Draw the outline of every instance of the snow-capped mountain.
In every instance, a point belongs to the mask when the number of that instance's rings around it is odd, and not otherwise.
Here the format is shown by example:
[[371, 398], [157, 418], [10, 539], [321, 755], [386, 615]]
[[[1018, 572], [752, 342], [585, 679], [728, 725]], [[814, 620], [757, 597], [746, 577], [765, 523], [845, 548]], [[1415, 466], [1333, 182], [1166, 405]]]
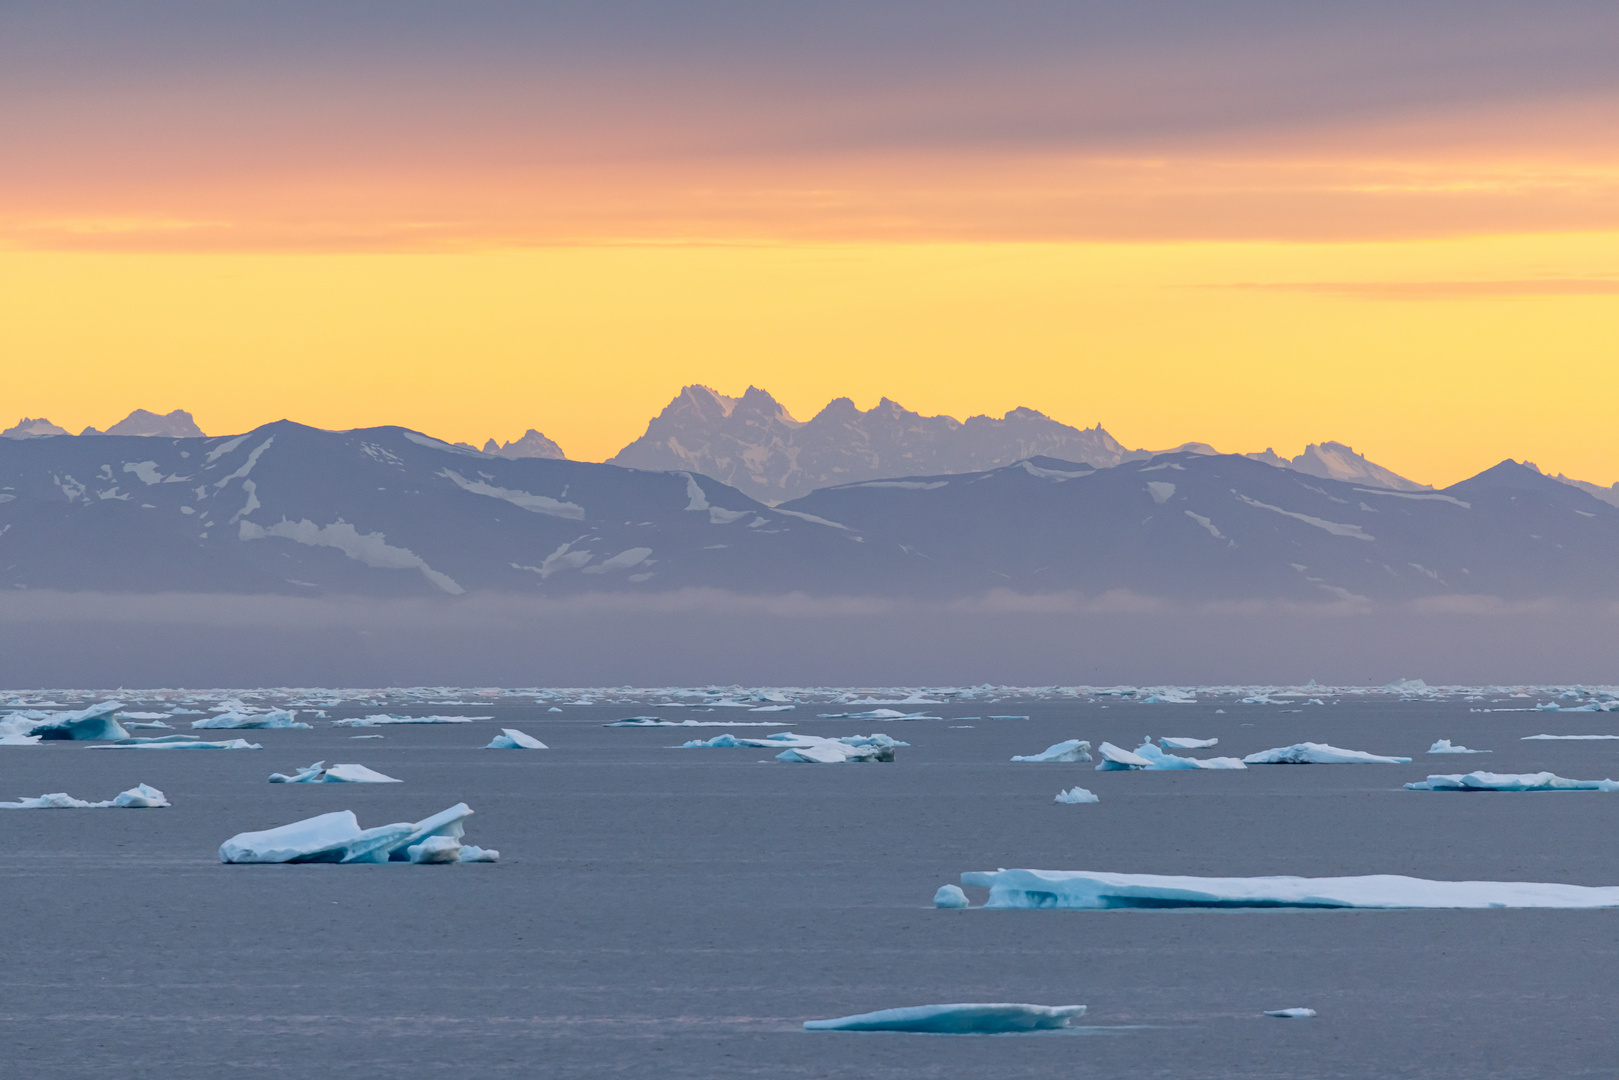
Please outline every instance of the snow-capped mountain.
[[831, 487], [774, 508], [695, 472], [655, 472], [587, 462], [494, 456], [393, 427], [331, 433], [283, 421], [232, 438], [52, 437], [0, 441], [0, 588], [86, 591], [458, 596], [476, 592], [539, 596], [710, 588], [745, 594], [951, 599], [1005, 589], [1027, 594], [1121, 592], [1175, 600], [1404, 600], [1460, 594], [1504, 598], [1619, 599], [1619, 507], [1510, 461], [1443, 491], [1406, 491], [1311, 476], [1234, 455], [1174, 453], [1102, 468], [1043, 456], [976, 473], [887, 478]]
[[722, 395], [705, 386], [687, 386], [649, 425], [645, 434], [609, 460], [613, 464], [645, 469], [687, 470], [713, 477], [767, 503], [786, 501], [827, 485], [921, 473], [965, 473], [1007, 464], [1033, 456], [1049, 456], [1106, 467], [1150, 455], [1127, 450], [1101, 428], [1075, 429], [1028, 408], [1013, 409], [1003, 417], [975, 416], [962, 422], [947, 416], [924, 417], [885, 398], [871, 410], [861, 411], [847, 397], [835, 400], [809, 421], [798, 422], [768, 392], [751, 386], [740, 399]]
[[45, 436], [70, 435], [68, 431], [45, 418], [30, 418], [24, 417], [15, 425], [0, 432], [0, 437], [9, 438], [29, 438]]

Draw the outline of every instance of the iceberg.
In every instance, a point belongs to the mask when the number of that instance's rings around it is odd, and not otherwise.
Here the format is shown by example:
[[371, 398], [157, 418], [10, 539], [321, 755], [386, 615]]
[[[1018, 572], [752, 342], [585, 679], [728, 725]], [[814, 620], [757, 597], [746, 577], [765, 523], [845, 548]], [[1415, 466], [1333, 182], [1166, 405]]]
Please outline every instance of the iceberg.
[[210, 718], [193, 721], [189, 726], [193, 729], [310, 729], [311, 725], [296, 720], [294, 711], [278, 709], [256, 714], [231, 711]]
[[947, 1034], [1002, 1034], [1066, 1028], [1085, 1013], [1086, 1005], [1048, 1006], [1006, 1003], [960, 1003], [889, 1009], [831, 1019], [806, 1021], [803, 1028], [809, 1031], [878, 1031]]
[[[430, 838], [444, 838], [457, 843], [464, 833], [464, 821], [474, 813], [464, 802], [414, 824], [401, 822], [362, 831], [352, 810], [332, 812], [267, 830], [237, 834], [220, 845], [219, 856], [222, 863], [380, 863], [413, 861], [409, 851]], [[456, 861], [498, 861], [498, 852], [457, 844]], [[437, 842], [424, 850], [441, 850], [448, 846]]]
[[1159, 746], [1166, 750], [1175, 749], [1202, 749], [1216, 746], [1219, 738], [1200, 739], [1180, 737], [1163, 737], [1158, 740]]
[[390, 777], [358, 764], [339, 764], [326, 768], [324, 761], [319, 761], [301, 769], [291, 776], [278, 773], [270, 774], [269, 783], [400, 783], [398, 779]]
[[1246, 764], [1349, 764], [1368, 763], [1401, 764], [1410, 763], [1411, 759], [1407, 757], [1381, 756], [1361, 751], [1346, 750], [1320, 743], [1304, 742], [1285, 747], [1272, 749], [1249, 755], [1242, 759]]
[[53, 793], [13, 802], [0, 802], [0, 808], [9, 809], [108, 808], [162, 808], [172, 806], [161, 791], [142, 782], [137, 787], [121, 793], [111, 800], [92, 802], [74, 798], [64, 793]]
[[1100, 801], [1098, 796], [1090, 791], [1078, 786], [1059, 792], [1053, 800], [1058, 803], [1069, 804], [1096, 803]]
[[1610, 779], [1586, 781], [1561, 778], [1550, 772], [1527, 774], [1499, 774], [1477, 771], [1469, 774], [1429, 775], [1425, 781], [1404, 784], [1406, 789], [1421, 791], [1496, 791], [1511, 792], [1534, 791], [1593, 791], [1610, 792], [1619, 791], [1619, 783]]
[[947, 909], [964, 909], [969, 906], [969, 902], [963, 890], [959, 886], [952, 884], [947, 884], [940, 887], [934, 895], [933, 901], [936, 908]]
[[549, 749], [544, 743], [516, 729], [502, 728], [502, 734], [492, 739], [490, 743], [486, 745], [485, 749]]
[[[35, 711], [30, 713], [12, 713], [0, 720], [0, 737], [13, 735], [36, 736], [38, 740], [71, 740], [80, 741], [125, 739], [129, 734], [114, 716], [123, 706], [122, 702], [108, 701], [80, 710], [52, 714]], [[22, 745], [12, 741], [9, 745]]]
[[1242, 760], [1231, 757], [1218, 757], [1203, 759], [1197, 759], [1164, 753], [1148, 738], [1135, 752], [1135, 756], [1148, 761], [1147, 769], [1156, 771], [1210, 769], [1218, 770], [1247, 769], [1246, 764]]
[[1277, 1010], [1266, 1010], [1263, 1015], [1270, 1017], [1290, 1019], [1311, 1018], [1317, 1015], [1316, 1011], [1308, 1008], [1295, 1007]]
[[1102, 759], [1096, 766], [1096, 771], [1121, 771], [1135, 769], [1146, 769], [1152, 767], [1153, 762], [1134, 753], [1127, 751], [1108, 742], [1103, 742], [1097, 751]]
[[459, 716], [433, 716], [413, 717], [389, 714], [378, 714], [362, 718], [355, 718], [332, 721], [332, 726], [343, 727], [369, 727], [393, 725], [454, 724], [470, 723], [476, 720], [493, 720], [492, 716], [465, 717]]
[[1376, 909], [1424, 908], [1433, 909], [1494, 908], [1619, 908], [1619, 886], [1597, 887], [1529, 882], [1469, 881], [1437, 881], [1394, 875], [1312, 878], [1283, 876], [1229, 878], [1017, 869], [962, 873], [962, 884], [989, 887], [990, 895], [985, 907], [999, 909], [1237, 908], [1246, 907], [1363, 908]]
[[114, 748], [160, 750], [178, 749], [253, 750], [262, 749], [262, 745], [239, 738], [227, 741], [177, 741], [169, 737], [148, 742], [127, 739], [112, 743], [103, 743], [90, 749], [110, 749]]
[[1434, 742], [1427, 752], [1429, 754], [1469, 754], [1490, 753], [1493, 751], [1469, 749], [1464, 746], [1454, 745], [1447, 739], [1439, 739]]
[[137, 737], [131, 737], [115, 741], [119, 745], [136, 745], [166, 743], [179, 743], [197, 741], [200, 736], [177, 733], [163, 736]]
[[1092, 745], [1087, 741], [1072, 739], [1050, 746], [1039, 754], [1013, 756], [1010, 760], [1014, 762], [1088, 762], [1092, 760], [1089, 751]]
[[0, 735], [0, 746], [32, 746], [38, 744], [41, 740], [41, 736], [12, 732]]

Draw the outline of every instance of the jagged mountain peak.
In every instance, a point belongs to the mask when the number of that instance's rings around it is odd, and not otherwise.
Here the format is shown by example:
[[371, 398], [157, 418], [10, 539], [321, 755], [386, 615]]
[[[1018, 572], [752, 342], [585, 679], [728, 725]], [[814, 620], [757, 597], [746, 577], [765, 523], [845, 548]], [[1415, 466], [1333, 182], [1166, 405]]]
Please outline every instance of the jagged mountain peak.
[[24, 417], [14, 426], [0, 432], [0, 437], [13, 438], [27, 438], [70, 434], [65, 428], [61, 428], [45, 418], [30, 418]]
[[924, 416], [885, 396], [869, 410], [861, 410], [849, 397], [834, 398], [809, 421], [796, 421], [767, 391], [751, 386], [741, 398], [730, 398], [702, 385], [686, 386], [648, 426], [646, 433], [610, 459], [613, 464], [651, 470], [686, 470], [713, 477], [769, 504], [799, 497], [818, 487], [908, 474], [969, 472], [1005, 465], [1039, 454], [1098, 466], [1111, 465], [1133, 457], [1104, 430], [1071, 428], [1027, 407], [1010, 410], [1004, 417], [974, 416], [963, 422], [949, 416]]
[[136, 408], [126, 417], [103, 432], [93, 427], [88, 427], [80, 434], [84, 436], [109, 435], [178, 438], [201, 438], [206, 436], [187, 410], [176, 409], [167, 414], [158, 414], [145, 409]]

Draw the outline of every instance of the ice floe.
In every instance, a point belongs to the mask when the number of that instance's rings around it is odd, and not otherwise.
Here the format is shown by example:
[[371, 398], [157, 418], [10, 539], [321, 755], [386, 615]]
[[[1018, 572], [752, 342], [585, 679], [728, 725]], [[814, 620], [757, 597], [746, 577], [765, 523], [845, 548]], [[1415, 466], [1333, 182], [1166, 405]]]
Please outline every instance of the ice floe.
[[714, 727], [784, 727], [786, 722], [770, 721], [700, 721], [688, 719], [676, 721], [653, 717], [634, 717], [618, 720], [602, 726], [608, 727], [678, 727], [691, 728]]
[[781, 732], [758, 739], [739, 738], [726, 733], [708, 740], [693, 740], [681, 745], [680, 749], [713, 748], [742, 748], [782, 749], [776, 760], [791, 763], [833, 763], [874, 761], [893, 762], [895, 748], [910, 745], [881, 733], [864, 736], [852, 736], [840, 738], [826, 738]]
[[1096, 771], [1119, 771], [1150, 768], [1153, 762], [1145, 758], [1104, 741], [1098, 749], [1098, 753], [1102, 760], [1096, 765]]
[[260, 713], [248, 713], [231, 711], [206, 719], [191, 721], [191, 729], [219, 729], [223, 730], [246, 729], [310, 729], [311, 725], [296, 720], [296, 713], [282, 708]]
[[227, 741], [175, 741], [171, 737], [147, 742], [128, 739], [113, 743], [100, 744], [90, 749], [120, 749], [169, 750], [191, 749], [196, 750], [255, 750], [262, 749], [262, 745], [239, 738]]
[[398, 779], [390, 777], [358, 764], [337, 764], [328, 768], [322, 760], [301, 769], [291, 776], [279, 773], [270, 774], [269, 783], [401, 783]]
[[895, 1008], [831, 1019], [806, 1021], [803, 1028], [809, 1031], [875, 1031], [950, 1034], [1003, 1034], [1066, 1028], [1085, 1013], [1086, 1005], [1050, 1006], [1008, 1003], [961, 1003]]
[[53, 793], [12, 802], [0, 802], [0, 808], [9, 809], [160, 808], [172, 806], [163, 792], [142, 782], [136, 787], [121, 793], [111, 800], [94, 802], [77, 799], [64, 793]]
[[1299, 1007], [1294, 1007], [1276, 1010], [1267, 1010], [1262, 1014], [1269, 1017], [1289, 1019], [1312, 1018], [1318, 1015], [1314, 1009]]
[[501, 734], [493, 738], [490, 743], [486, 745], [485, 749], [549, 749], [544, 743], [516, 729], [503, 728]]
[[1085, 740], [1071, 739], [1053, 745], [1038, 754], [1013, 756], [1010, 760], [1014, 762], [1088, 762], [1092, 760], [1090, 754], [1091, 744]]
[[934, 895], [933, 902], [936, 908], [947, 909], [965, 909], [970, 905], [965, 893], [958, 885], [947, 884], [940, 887]]
[[1439, 739], [1434, 742], [1427, 752], [1429, 754], [1469, 754], [1490, 753], [1493, 751], [1472, 749], [1462, 746], [1453, 744], [1447, 739]]
[[1159, 746], [1165, 750], [1176, 749], [1203, 749], [1212, 747], [1218, 744], [1218, 738], [1200, 739], [1184, 737], [1163, 737], [1158, 739]]
[[492, 716], [467, 717], [437, 715], [416, 717], [391, 714], [379, 714], [366, 717], [337, 720], [331, 722], [334, 727], [368, 727], [398, 725], [425, 725], [470, 723], [476, 720], [492, 720]]
[[1304, 742], [1285, 747], [1276, 748], [1249, 755], [1242, 759], [1246, 764], [1358, 764], [1363, 763], [1406, 764], [1413, 760], [1408, 757], [1383, 756], [1361, 751], [1347, 750], [1320, 743]]
[[440, 838], [423, 850], [432, 854], [431, 861], [497, 862], [498, 852], [458, 844], [464, 833], [464, 821], [474, 813], [465, 803], [460, 803], [417, 823], [398, 823], [362, 830], [353, 811], [335, 811], [267, 830], [239, 833], [223, 843], [218, 851], [222, 863], [300, 863], [315, 862], [356, 863], [419, 862], [409, 852], [431, 838]]
[[1099, 797], [1089, 790], [1078, 786], [1059, 792], [1054, 798], [1054, 802], [1066, 804], [1096, 803], [1100, 801]]
[[1521, 741], [1603, 741], [1619, 739], [1619, 735], [1607, 734], [1564, 735], [1539, 734], [1523, 737]]
[[940, 720], [942, 717], [923, 712], [915, 713], [906, 713], [890, 709], [881, 708], [860, 712], [817, 714], [818, 718], [827, 719], [874, 720], [894, 720], [903, 721], [926, 720]]
[[1492, 791], [1511, 792], [1534, 791], [1591, 791], [1612, 792], [1619, 791], [1619, 783], [1610, 779], [1586, 781], [1563, 778], [1549, 772], [1526, 774], [1499, 774], [1477, 771], [1469, 774], [1431, 775], [1424, 781], [1404, 784], [1407, 789], [1422, 791]]
[[1218, 757], [1198, 759], [1165, 753], [1149, 738], [1134, 752], [1136, 756], [1147, 761], [1146, 769], [1155, 771], [1178, 770], [1195, 770], [1199, 769], [1218, 770], [1247, 769], [1246, 764], [1242, 760], [1232, 757]]
[[1619, 908], [1619, 886], [1596, 887], [1549, 883], [1484, 881], [1437, 881], [1394, 875], [1312, 878], [1282, 876], [1229, 878], [1018, 869], [962, 873], [961, 884], [986, 887], [991, 891], [984, 907], [1007, 909], [1090, 909], [1208, 907], [1432, 908]]

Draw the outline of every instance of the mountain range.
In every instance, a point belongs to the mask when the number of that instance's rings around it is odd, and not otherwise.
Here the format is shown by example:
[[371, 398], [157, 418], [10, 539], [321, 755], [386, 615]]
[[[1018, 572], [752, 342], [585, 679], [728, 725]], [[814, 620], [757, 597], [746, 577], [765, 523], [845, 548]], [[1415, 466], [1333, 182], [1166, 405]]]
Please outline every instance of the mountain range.
[[[1125, 447], [1100, 426], [1079, 430], [1028, 408], [1016, 408], [999, 418], [980, 414], [960, 422], [949, 416], [922, 416], [886, 398], [870, 410], [860, 411], [848, 397], [834, 400], [809, 421], [798, 421], [766, 391], [752, 386], [739, 399], [723, 395], [703, 385], [686, 386], [649, 425], [645, 434], [610, 459], [610, 463], [645, 469], [688, 470], [718, 479], [766, 503], [781, 503], [831, 485], [912, 474], [967, 474], [1042, 455], [1101, 468], [1152, 458], [1156, 452]], [[1267, 450], [1254, 458], [1318, 476], [1417, 491], [1421, 486], [1372, 463], [1339, 443], [1314, 444], [1291, 462]], [[1176, 450], [1214, 455], [1207, 444], [1187, 443]]]
[[[687, 471], [716, 479], [767, 505], [779, 505], [828, 486], [912, 475], [970, 474], [1044, 456], [1103, 469], [1169, 452], [1126, 448], [1099, 425], [1086, 429], [1070, 427], [1029, 408], [1015, 408], [999, 418], [979, 414], [960, 422], [949, 416], [922, 416], [884, 397], [876, 407], [862, 412], [847, 397], [834, 400], [809, 421], [798, 421], [766, 391], [752, 386], [739, 399], [723, 395], [704, 385], [686, 386], [649, 424], [645, 433], [608, 460], [612, 464], [654, 471]], [[1342, 443], [1328, 441], [1311, 445], [1290, 460], [1268, 449], [1243, 456], [1315, 477], [1407, 491], [1430, 490], [1370, 461]], [[103, 433], [89, 427], [81, 434], [180, 438], [204, 436], [188, 412], [176, 410], [163, 417], [139, 408]], [[566, 459], [562, 447], [532, 427], [520, 439], [503, 443], [489, 438], [481, 451], [502, 458]], [[48, 420], [25, 418], [0, 436], [23, 439], [70, 434]], [[1608, 488], [1558, 475], [1556, 479], [1619, 507], [1619, 482]], [[1193, 441], [1173, 450], [1215, 456], [1214, 447]], [[474, 451], [472, 443], [456, 442], [457, 447]]]
[[1311, 475], [1242, 456], [1178, 451], [1101, 466], [1043, 455], [972, 473], [927, 473], [834, 485], [772, 507], [701, 473], [484, 453], [394, 426], [333, 433], [282, 420], [231, 438], [31, 438], [0, 440], [0, 588], [86, 591], [450, 597], [480, 592], [543, 597], [585, 593], [658, 593], [699, 587], [748, 594], [947, 599], [1004, 590], [1024, 594], [1131, 595], [1189, 601], [1407, 601], [1461, 594], [1513, 601], [1551, 597], [1619, 600], [1619, 509], [1524, 465], [1508, 461], [1443, 491], [1413, 491]]

